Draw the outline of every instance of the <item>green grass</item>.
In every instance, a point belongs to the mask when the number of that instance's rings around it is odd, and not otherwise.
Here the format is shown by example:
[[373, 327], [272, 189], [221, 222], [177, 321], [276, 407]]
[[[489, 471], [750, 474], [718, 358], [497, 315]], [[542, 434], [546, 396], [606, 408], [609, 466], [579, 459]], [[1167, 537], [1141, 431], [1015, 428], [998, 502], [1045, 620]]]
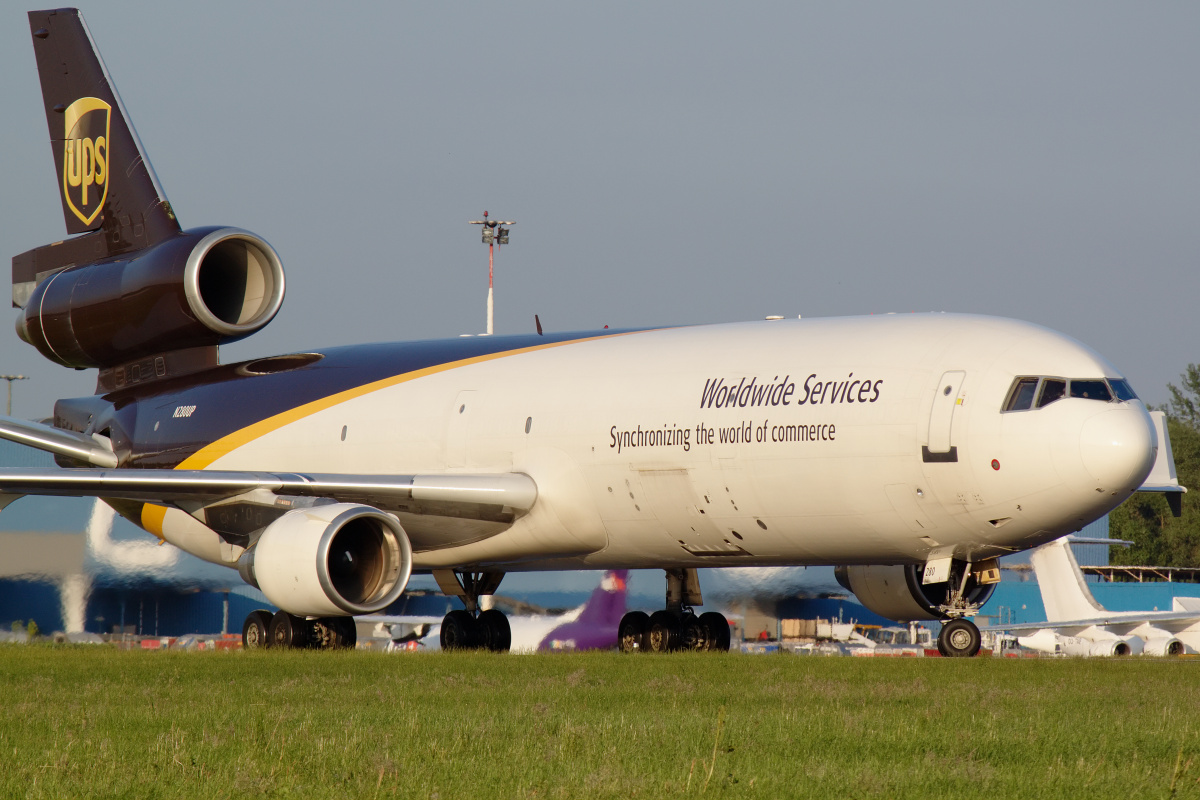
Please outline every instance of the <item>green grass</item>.
[[563, 654], [524, 656], [477, 654], [386, 655], [363, 652], [123, 652], [101, 647], [2, 646], [0, 650], [0, 797], [398, 797], [432, 798], [740, 796], [775, 797], [1049, 797], [1085, 796], [1194, 797], [1200, 795], [1200, 660], [1016, 660], [868, 659], [774, 656]]

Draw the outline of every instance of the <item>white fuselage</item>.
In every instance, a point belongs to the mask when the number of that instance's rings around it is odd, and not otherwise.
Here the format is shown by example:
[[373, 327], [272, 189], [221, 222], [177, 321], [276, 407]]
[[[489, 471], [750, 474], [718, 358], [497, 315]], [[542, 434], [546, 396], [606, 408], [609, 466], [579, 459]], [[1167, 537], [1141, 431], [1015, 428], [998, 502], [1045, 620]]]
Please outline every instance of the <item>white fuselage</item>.
[[1031, 324], [995, 318], [940, 313], [725, 324], [619, 334], [454, 362], [400, 376], [314, 402], [216, 442], [182, 463], [181, 468], [368, 474], [522, 472], [534, 478], [539, 492], [534, 508], [507, 529], [471, 544], [438, 548], [436, 527], [401, 518], [413, 539], [417, 569], [493, 565], [510, 569], [901, 563], [946, 556], [977, 560], [1034, 546], [1075, 530], [1112, 509], [1140, 485], [1154, 460], [1154, 431], [1142, 403], [1066, 398], [1038, 410], [1001, 412], [1015, 377], [1118, 378], [1120, 373], [1097, 354], [1068, 337]]

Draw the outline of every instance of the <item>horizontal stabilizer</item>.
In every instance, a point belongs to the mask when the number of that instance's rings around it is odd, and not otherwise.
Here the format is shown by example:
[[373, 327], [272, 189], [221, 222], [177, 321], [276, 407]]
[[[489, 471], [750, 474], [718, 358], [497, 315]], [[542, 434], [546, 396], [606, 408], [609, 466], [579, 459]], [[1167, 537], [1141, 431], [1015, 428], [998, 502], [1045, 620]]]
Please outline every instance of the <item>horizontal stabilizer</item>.
[[56, 428], [48, 425], [0, 415], [0, 438], [12, 441], [52, 453], [56, 455], [102, 467], [110, 468], [117, 466], [118, 460], [108, 440], [102, 437]]

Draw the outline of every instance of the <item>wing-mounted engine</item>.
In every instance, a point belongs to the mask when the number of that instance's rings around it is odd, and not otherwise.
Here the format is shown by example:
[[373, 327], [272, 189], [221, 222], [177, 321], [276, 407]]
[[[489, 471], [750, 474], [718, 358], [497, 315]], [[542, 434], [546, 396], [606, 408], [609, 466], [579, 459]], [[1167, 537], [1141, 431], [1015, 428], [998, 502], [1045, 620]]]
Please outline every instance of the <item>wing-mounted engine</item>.
[[1176, 656], [1183, 655], [1186, 651], [1186, 647], [1180, 639], [1172, 636], [1146, 639], [1144, 645], [1144, 654], [1163, 657], [1168, 656]]
[[[264, 327], [278, 312], [284, 297], [284, 273], [277, 252], [262, 238], [241, 229], [225, 227], [200, 229], [179, 233], [143, 250], [34, 276], [38, 279], [17, 322], [17, 333], [51, 361], [74, 368], [101, 367], [100, 388], [106, 390], [216, 364], [216, 345], [241, 339]], [[54, 249], [53, 245], [32, 252]], [[14, 274], [21, 266], [14, 261]]]
[[269, 525], [238, 561], [238, 568], [244, 580], [260, 589], [271, 603], [297, 616], [330, 616], [376, 613], [394, 602], [404, 590], [412, 572], [412, 550], [406, 533], [394, 518], [371, 507], [343, 502], [290, 511]]
[[[838, 568], [835, 573], [840, 584], [853, 593], [864, 607], [885, 618], [905, 622], [919, 620], [946, 619], [945, 607], [949, 606], [958, 581], [954, 579], [940, 583], [922, 584], [922, 565], [857, 565]], [[960, 601], [961, 605], [977, 608], [987, 602], [994, 590], [995, 584], [983, 584], [972, 575]]]

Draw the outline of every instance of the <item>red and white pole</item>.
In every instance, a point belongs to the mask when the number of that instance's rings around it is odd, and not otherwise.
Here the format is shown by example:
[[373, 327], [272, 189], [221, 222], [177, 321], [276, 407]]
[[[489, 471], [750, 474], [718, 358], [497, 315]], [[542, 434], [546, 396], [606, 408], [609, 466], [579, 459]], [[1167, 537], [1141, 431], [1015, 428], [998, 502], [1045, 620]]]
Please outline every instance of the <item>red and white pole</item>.
[[493, 334], [494, 312], [493, 283], [493, 276], [494, 260], [493, 258], [494, 244], [489, 242], [489, 285], [487, 303], [487, 323], [486, 332], [489, 336]]

